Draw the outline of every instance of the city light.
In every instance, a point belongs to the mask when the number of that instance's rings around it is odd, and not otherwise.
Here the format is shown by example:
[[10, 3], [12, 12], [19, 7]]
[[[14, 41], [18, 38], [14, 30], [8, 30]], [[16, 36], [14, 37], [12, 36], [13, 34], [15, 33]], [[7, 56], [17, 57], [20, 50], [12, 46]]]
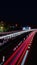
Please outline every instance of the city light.
[[32, 28], [30, 27], [23, 27], [22, 30], [30, 30]]
[[16, 26], [17, 28], [17, 23]]

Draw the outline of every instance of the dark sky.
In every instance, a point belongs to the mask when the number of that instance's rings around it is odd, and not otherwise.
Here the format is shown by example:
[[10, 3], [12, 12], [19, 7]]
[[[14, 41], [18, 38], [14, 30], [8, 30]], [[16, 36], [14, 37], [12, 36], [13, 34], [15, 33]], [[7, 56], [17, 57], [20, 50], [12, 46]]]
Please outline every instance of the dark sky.
[[3, 20], [7, 22], [8, 23], [9, 22], [13, 23], [17, 23], [25, 25], [33, 25], [37, 26], [37, 8], [0, 8], [0, 20]]

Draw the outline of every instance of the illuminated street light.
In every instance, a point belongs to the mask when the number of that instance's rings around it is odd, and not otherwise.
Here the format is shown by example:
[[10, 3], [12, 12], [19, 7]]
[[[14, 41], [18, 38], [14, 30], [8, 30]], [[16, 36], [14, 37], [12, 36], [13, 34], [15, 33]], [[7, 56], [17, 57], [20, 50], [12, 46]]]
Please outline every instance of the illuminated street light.
[[25, 27], [23, 27], [22, 30], [25, 30]]
[[29, 31], [31, 28], [32, 27], [29, 27]]
[[3, 27], [1, 27], [1, 30], [3, 30]]

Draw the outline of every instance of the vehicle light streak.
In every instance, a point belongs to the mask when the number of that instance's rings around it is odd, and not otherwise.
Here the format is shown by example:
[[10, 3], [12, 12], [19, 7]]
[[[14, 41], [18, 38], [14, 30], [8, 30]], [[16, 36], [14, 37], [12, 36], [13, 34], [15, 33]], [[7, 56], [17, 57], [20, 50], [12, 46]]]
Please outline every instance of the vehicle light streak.
[[17, 61], [20, 57], [26, 47], [27, 45], [28, 47], [29, 42], [30, 44], [31, 39], [35, 33], [36, 32], [32, 32], [28, 38], [19, 46], [21, 47], [18, 47], [18, 48], [10, 57], [4, 64], [4, 65], [8, 65], [8, 63], [13, 64], [11, 65], [15, 65]]
[[21, 65], [24, 65], [27, 57], [28, 55], [29, 50], [27, 50], [23, 59]]

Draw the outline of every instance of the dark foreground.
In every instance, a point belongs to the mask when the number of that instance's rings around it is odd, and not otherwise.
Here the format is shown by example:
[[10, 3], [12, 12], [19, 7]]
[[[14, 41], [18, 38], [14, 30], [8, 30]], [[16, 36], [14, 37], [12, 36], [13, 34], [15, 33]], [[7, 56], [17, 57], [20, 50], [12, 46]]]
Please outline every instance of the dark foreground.
[[34, 37], [32, 45], [29, 53], [28, 57], [26, 61], [26, 64], [24, 65], [37, 65], [37, 32], [36, 35]]

